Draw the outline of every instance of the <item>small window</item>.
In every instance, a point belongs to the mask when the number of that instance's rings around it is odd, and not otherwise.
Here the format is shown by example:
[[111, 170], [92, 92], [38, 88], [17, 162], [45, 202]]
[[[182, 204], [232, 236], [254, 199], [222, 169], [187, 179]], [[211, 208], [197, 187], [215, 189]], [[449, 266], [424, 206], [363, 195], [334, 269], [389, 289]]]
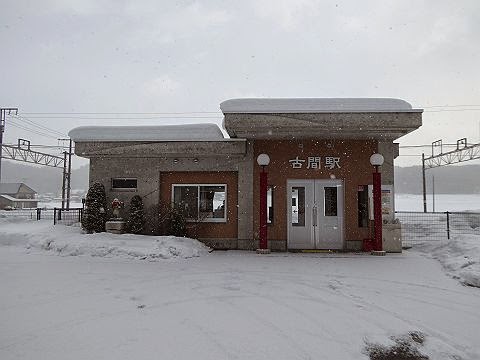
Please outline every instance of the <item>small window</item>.
[[358, 227], [365, 228], [363, 227], [368, 227], [368, 219], [369, 215], [368, 210], [368, 186], [366, 185], [361, 185], [359, 186], [358, 187]]
[[337, 195], [337, 187], [326, 187], [324, 188], [325, 210], [325, 216], [337, 216], [338, 212]]
[[112, 189], [117, 190], [128, 190], [133, 191], [137, 189], [137, 179], [135, 178], [112, 178], [112, 183], [111, 181]]
[[174, 184], [172, 187], [172, 198], [174, 207], [181, 212], [187, 221], [223, 222], [226, 222], [226, 185], [208, 184], [197, 185], [197, 184], [186, 185]]
[[267, 193], [267, 224], [273, 224], [274, 213], [273, 202], [273, 198], [274, 186], [268, 186]]
[[292, 202], [291, 209], [291, 216], [292, 226], [296, 226], [303, 227], [305, 226], [305, 187], [292, 187], [292, 191], [291, 198]]

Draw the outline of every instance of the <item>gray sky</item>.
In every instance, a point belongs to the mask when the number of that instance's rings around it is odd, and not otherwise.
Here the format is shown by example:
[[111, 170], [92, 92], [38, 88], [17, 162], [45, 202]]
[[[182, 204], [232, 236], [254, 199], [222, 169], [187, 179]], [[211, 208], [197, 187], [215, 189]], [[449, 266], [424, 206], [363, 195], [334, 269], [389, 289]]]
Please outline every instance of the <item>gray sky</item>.
[[[424, 110], [424, 127], [400, 139], [401, 145], [427, 144], [441, 138], [448, 144], [466, 136], [470, 142], [480, 142], [480, 1], [384, 1], [245, 0], [241, 1], [204, 1], [38, 0], [0, 0], [0, 66], [1, 72], [0, 107], [19, 107], [21, 115], [38, 124], [66, 133], [74, 127], [84, 125], [121, 125], [208, 122], [221, 122], [219, 103], [226, 99], [240, 97], [390, 97], [401, 98]], [[4, 143], [15, 143], [17, 138], [27, 138], [36, 144], [57, 145], [56, 134], [45, 137], [17, 127], [42, 130], [23, 119], [8, 119]], [[150, 113], [112, 116], [135, 118], [128, 120], [102, 119], [113, 115], [82, 115], [81, 113]], [[403, 156], [396, 160], [397, 166], [419, 164], [419, 157]], [[403, 155], [421, 154], [421, 149], [402, 150]], [[200, 112], [196, 114], [151, 114], [151, 113]], [[74, 166], [86, 163], [76, 159]], [[37, 113], [69, 113], [47, 115]]]

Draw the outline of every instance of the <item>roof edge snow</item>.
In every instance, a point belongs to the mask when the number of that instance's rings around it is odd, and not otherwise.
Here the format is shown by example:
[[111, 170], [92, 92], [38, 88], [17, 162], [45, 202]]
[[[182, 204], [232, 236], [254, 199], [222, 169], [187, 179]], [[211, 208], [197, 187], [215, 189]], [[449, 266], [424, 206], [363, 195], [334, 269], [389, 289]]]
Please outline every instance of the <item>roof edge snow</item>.
[[83, 126], [72, 129], [68, 134], [71, 139], [76, 142], [95, 141], [109, 141], [113, 142], [118, 141], [208, 141], [215, 141], [224, 140], [225, 138], [221, 130], [216, 124], [208, 123], [202, 124], [191, 124], [173, 125], [151, 126]]
[[413, 109], [409, 103], [401, 99], [389, 98], [240, 98], [238, 99], [231, 99], [224, 101], [220, 104], [220, 109], [224, 114], [229, 113], [335, 113], [396, 112], [423, 112], [423, 109]]

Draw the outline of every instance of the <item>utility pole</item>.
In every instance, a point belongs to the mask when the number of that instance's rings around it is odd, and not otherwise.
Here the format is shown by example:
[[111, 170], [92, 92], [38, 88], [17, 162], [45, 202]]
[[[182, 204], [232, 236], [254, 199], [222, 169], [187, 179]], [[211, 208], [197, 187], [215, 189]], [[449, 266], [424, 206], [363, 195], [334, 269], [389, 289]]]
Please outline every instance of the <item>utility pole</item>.
[[425, 214], [427, 211], [427, 207], [426, 192], [426, 188], [425, 169], [425, 156], [423, 152], [422, 155], [422, 170], [423, 188], [423, 210]]
[[1, 182], [1, 174], [2, 176], [1, 168], [1, 164], [3, 144], [3, 134], [5, 130], [5, 125], [6, 117], [7, 113], [9, 116], [13, 111], [17, 116], [18, 112], [18, 108], [0, 108], [0, 184]]
[[66, 151], [62, 154], [64, 154], [63, 168], [62, 187], [62, 210], [65, 210], [65, 199], [66, 187], [67, 169], [67, 153]]
[[68, 167], [67, 187], [67, 197], [66, 210], [69, 210], [70, 201], [71, 181], [71, 168], [72, 148], [72, 141], [70, 138], [69, 143], [69, 148]]
[[67, 151], [64, 152], [64, 168], [63, 173], [62, 194], [62, 210], [69, 210], [70, 202], [71, 180], [71, 169], [72, 147], [72, 139], [57, 139], [60, 141], [69, 141], [68, 162], [67, 161]]

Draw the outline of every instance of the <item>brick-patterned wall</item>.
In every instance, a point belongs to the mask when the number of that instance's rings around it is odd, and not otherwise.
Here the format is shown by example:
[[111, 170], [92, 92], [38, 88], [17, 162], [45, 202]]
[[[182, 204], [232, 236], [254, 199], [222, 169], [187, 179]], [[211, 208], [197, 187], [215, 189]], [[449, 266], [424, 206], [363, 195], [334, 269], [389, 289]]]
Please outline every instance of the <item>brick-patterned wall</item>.
[[[280, 141], [276, 140], [255, 140], [254, 145], [254, 184], [253, 188], [254, 194], [254, 233], [258, 235], [259, 217], [259, 173], [261, 169], [256, 163], [256, 157], [261, 153], [269, 154], [271, 161], [267, 168], [269, 184], [274, 186], [274, 223], [268, 227], [268, 238], [274, 240], [287, 240], [287, 206], [286, 191], [287, 179], [330, 179], [332, 175], [344, 181], [345, 240], [360, 240], [369, 236], [369, 228], [358, 228], [358, 201], [357, 197], [358, 185], [372, 184], [372, 173], [373, 169], [369, 161], [370, 155], [377, 151], [377, 142], [365, 140], [337, 140], [333, 141], [317, 140]], [[322, 160], [321, 169], [306, 169], [306, 162], [301, 169], [293, 169], [289, 160], [297, 157], [305, 159], [310, 156], [320, 156]], [[324, 162], [326, 156], [340, 157], [340, 169], [336, 168], [332, 170], [327, 169]]]
[[167, 204], [171, 203], [172, 195], [172, 184], [227, 184], [227, 223], [214, 223], [204, 222], [195, 224], [194, 234], [188, 234], [199, 238], [237, 238], [238, 230], [238, 176], [238, 172], [217, 172], [160, 172], [160, 191], [161, 201]]

